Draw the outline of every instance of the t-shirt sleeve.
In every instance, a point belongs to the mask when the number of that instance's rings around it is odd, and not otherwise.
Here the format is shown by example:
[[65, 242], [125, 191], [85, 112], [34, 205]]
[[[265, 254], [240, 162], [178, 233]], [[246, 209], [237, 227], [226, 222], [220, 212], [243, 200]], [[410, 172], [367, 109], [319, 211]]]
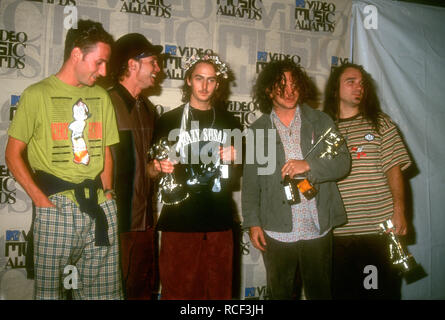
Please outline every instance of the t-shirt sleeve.
[[405, 145], [400, 135], [397, 127], [393, 121], [388, 118], [383, 121], [385, 122], [381, 129], [382, 133], [381, 158], [382, 162], [382, 166], [385, 173], [390, 169], [396, 165], [400, 166], [401, 170], [405, 170], [411, 165], [411, 161], [409, 156]]
[[11, 123], [8, 131], [8, 135], [27, 144], [28, 144], [32, 137], [36, 124], [37, 117], [38, 113], [38, 104], [32, 101], [38, 101], [38, 98], [32, 99], [31, 97], [32, 95], [27, 88], [22, 94], [19, 100], [18, 106], [13, 119]]

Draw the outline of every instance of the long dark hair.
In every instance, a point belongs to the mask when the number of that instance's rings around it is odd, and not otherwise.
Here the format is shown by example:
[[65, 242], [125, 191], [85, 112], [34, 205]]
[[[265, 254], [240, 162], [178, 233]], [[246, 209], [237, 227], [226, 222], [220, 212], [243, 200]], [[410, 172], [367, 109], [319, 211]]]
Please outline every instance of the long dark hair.
[[313, 107], [316, 106], [318, 95], [318, 91], [313, 81], [309, 77], [304, 70], [293, 61], [289, 59], [278, 60], [268, 63], [263, 69], [258, 76], [256, 82], [253, 87], [252, 94], [254, 102], [259, 104], [260, 112], [270, 114], [273, 106], [270, 94], [276, 86], [280, 86], [282, 92], [284, 92], [285, 82], [282, 80], [285, 79], [284, 72], [290, 72], [296, 85], [299, 95], [298, 104], [307, 103]]
[[365, 119], [370, 122], [376, 131], [379, 132], [380, 127], [378, 119], [381, 112], [382, 112], [379, 100], [377, 96], [375, 83], [370, 74], [364, 70], [363, 66], [351, 63], [347, 63], [333, 69], [326, 85], [323, 111], [330, 115], [335, 122], [339, 119], [340, 109], [340, 98], [339, 94], [340, 90], [340, 78], [347, 68], [353, 68], [361, 72], [363, 82], [364, 92], [363, 97], [359, 105], [359, 110]]

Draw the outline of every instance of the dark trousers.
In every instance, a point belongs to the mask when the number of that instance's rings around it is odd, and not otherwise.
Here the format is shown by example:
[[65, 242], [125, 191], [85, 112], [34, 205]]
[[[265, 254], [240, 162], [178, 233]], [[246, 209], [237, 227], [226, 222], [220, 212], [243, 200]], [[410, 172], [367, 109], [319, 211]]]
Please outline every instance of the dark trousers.
[[155, 243], [156, 242], [155, 231], [151, 228], [145, 231], [135, 232], [127, 232], [120, 234], [121, 246], [121, 258], [123, 285], [125, 293], [126, 300], [151, 300], [156, 291], [156, 277], [155, 258], [157, 249]]
[[[390, 261], [387, 237], [383, 235], [374, 234], [372, 235], [348, 236], [335, 236], [333, 242], [333, 299], [400, 299], [401, 295], [401, 278], [398, 274], [398, 270], [394, 267]], [[377, 282], [371, 278], [376, 275]], [[370, 266], [365, 270], [366, 266]]]
[[274, 240], [266, 235], [266, 241], [267, 245], [266, 250], [263, 254], [263, 258], [266, 268], [269, 299], [278, 300], [287, 300], [292, 298], [296, 281], [296, 278], [300, 278], [303, 284], [306, 298], [312, 300], [331, 299], [331, 268], [332, 246], [332, 231], [327, 234], [320, 238], [309, 240], [302, 240], [291, 243], [285, 243]]
[[161, 239], [161, 246], [159, 263], [160, 277], [162, 287], [161, 300], [227, 300], [232, 298], [232, 277], [233, 243], [232, 230], [227, 231], [202, 233], [202, 232], [191, 233], [171, 232], [162, 232]]

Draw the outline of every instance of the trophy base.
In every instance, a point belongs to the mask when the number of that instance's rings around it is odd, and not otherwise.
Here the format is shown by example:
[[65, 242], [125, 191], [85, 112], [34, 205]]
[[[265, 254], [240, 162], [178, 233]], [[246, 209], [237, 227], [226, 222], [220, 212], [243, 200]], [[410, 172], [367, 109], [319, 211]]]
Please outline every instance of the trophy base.
[[178, 191], [174, 193], [171, 193], [161, 192], [161, 196], [162, 202], [164, 205], [176, 205], [184, 201], [189, 197], [189, 193], [188, 193], [184, 191]]
[[407, 284], [410, 284], [420, 280], [428, 276], [423, 267], [419, 264], [418, 264], [412, 268], [408, 271], [403, 273], [402, 275], [405, 280]]

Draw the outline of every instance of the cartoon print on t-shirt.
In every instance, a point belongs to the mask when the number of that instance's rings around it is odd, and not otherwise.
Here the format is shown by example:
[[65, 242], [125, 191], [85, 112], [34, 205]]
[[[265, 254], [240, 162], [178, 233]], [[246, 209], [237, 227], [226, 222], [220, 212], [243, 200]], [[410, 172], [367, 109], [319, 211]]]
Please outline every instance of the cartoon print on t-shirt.
[[87, 105], [83, 103], [82, 99], [79, 99], [73, 107], [73, 115], [74, 121], [70, 123], [69, 128], [72, 132], [71, 138], [73, 149], [74, 157], [73, 161], [77, 164], [89, 165], [89, 155], [85, 141], [83, 137], [83, 132], [85, 128], [86, 124], [85, 120], [91, 116], [88, 109]]

